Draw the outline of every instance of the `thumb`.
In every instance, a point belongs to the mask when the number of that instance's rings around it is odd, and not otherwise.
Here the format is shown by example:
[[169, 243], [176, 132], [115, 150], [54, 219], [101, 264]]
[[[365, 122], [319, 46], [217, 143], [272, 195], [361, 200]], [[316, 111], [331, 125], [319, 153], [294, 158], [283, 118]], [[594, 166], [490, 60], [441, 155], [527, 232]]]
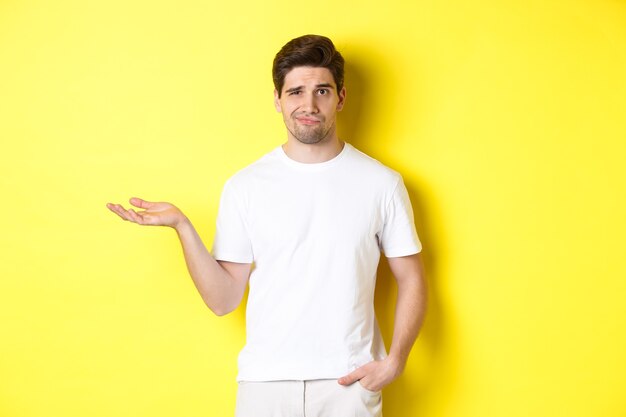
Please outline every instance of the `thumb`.
[[350, 385], [358, 380], [363, 377], [361, 369], [359, 368], [349, 374], [342, 377], [338, 379], [338, 383], [342, 385]]
[[150, 202], [136, 197], [132, 197], [129, 201], [132, 205], [145, 209], [149, 209], [150, 208], [155, 204], [154, 202]]

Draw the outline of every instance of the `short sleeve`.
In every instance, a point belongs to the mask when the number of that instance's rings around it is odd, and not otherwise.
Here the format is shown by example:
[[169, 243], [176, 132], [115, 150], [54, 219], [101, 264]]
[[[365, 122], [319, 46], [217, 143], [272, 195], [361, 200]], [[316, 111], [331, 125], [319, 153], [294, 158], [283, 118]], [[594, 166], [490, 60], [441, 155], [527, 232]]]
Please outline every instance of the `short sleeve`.
[[422, 248], [415, 226], [412, 208], [408, 192], [401, 177], [399, 178], [385, 211], [384, 216], [384, 222], [380, 240], [380, 246], [386, 257], [398, 257], [411, 255], [420, 252]]
[[220, 200], [217, 218], [216, 229], [212, 251], [213, 255], [216, 260], [221, 260], [240, 263], [253, 263], [253, 258], [252, 247], [248, 231], [245, 215], [245, 207], [243, 207], [241, 196], [237, 196], [237, 190], [234, 188], [229, 179], [224, 186]]

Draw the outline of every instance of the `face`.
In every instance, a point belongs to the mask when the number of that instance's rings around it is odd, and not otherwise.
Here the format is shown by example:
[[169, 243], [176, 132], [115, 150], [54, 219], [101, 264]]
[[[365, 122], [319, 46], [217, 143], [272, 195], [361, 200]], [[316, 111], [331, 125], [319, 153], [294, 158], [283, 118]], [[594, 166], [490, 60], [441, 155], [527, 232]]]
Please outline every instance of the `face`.
[[294, 67], [285, 77], [280, 99], [276, 90], [274, 94], [274, 102], [277, 111], [282, 113], [283, 119], [287, 128], [290, 139], [295, 139], [305, 144], [315, 144], [325, 140], [332, 140], [336, 135], [336, 113], [342, 109], [345, 98], [345, 87], [338, 93], [332, 74], [327, 68], [315, 67]]

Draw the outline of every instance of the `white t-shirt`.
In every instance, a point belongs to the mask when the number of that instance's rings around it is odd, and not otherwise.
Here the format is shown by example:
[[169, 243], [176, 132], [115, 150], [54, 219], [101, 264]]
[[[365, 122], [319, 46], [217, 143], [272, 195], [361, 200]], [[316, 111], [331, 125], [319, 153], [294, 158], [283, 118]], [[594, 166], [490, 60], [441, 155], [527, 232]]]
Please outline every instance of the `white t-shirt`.
[[377, 267], [382, 249], [386, 257], [406, 256], [420, 252], [422, 247], [415, 229], [411, 205], [406, 188], [399, 174], [345, 142], [342, 152], [329, 161], [311, 164], [300, 163], [288, 157], [280, 146], [238, 172], [226, 182], [221, 198], [212, 253], [215, 259], [243, 263], [254, 263], [250, 278], [246, 317], [246, 346], [240, 351], [238, 381], [299, 380], [338, 378], [373, 360], [384, 358], [387, 354], [375, 316], [373, 303]]

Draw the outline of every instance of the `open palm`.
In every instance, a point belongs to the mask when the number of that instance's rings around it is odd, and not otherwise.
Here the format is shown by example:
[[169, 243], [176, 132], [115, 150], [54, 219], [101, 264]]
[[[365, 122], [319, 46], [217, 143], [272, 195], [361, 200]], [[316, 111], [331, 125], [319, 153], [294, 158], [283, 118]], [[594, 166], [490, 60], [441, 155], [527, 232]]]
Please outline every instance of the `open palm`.
[[136, 211], [132, 208], [126, 209], [119, 204], [107, 203], [107, 207], [123, 219], [129, 221], [142, 225], [146, 225], [167, 226], [175, 228], [181, 221], [185, 219], [185, 215], [173, 204], [166, 202], [151, 202], [138, 198], [134, 197], [129, 200], [133, 206], [143, 209], [142, 211]]

